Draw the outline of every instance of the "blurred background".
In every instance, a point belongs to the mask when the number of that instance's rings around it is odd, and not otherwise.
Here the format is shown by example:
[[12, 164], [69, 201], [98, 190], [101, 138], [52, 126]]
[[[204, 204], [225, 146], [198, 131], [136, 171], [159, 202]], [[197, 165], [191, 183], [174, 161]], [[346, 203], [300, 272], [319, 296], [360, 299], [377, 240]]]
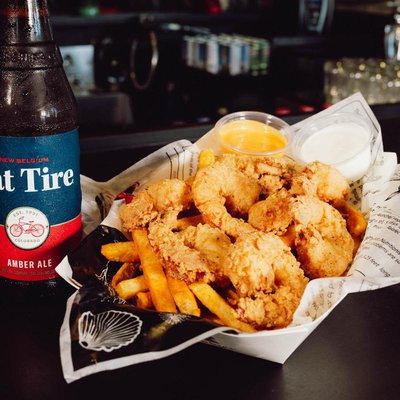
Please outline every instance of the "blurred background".
[[49, 0], [54, 36], [62, 51], [65, 69], [77, 99], [81, 125], [81, 135], [107, 135], [210, 124], [227, 113], [242, 110], [260, 110], [280, 116], [294, 116], [317, 112], [356, 91], [361, 91], [371, 105], [399, 104], [400, 100], [400, 73], [397, 42], [400, 38], [398, 11], [400, 6], [396, 1], [341, 0]]

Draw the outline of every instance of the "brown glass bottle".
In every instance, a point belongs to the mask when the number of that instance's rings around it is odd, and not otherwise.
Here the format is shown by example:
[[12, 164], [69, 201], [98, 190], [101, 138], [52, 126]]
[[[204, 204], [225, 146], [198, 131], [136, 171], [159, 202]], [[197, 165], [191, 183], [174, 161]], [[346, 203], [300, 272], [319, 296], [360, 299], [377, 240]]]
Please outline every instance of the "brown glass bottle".
[[81, 224], [80, 208], [81, 200], [79, 173], [79, 146], [76, 102], [62, 66], [62, 61], [59, 49], [54, 40], [50, 24], [47, 0], [1, 0], [0, 5], [0, 301], [29, 302], [57, 297], [69, 293], [68, 288], [54, 269], [66, 254], [76, 247], [80, 240]]

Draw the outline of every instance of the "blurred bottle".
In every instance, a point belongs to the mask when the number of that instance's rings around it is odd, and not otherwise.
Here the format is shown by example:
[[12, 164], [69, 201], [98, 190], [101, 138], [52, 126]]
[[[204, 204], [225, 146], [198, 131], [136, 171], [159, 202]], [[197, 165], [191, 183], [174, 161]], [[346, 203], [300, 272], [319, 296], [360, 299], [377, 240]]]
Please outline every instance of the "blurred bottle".
[[335, 0], [299, 0], [299, 22], [301, 30], [307, 32], [313, 32], [319, 34], [325, 33], [330, 30], [332, 23], [335, 7]]
[[206, 3], [206, 7], [207, 13], [213, 15], [220, 14], [222, 10], [221, 7], [219, 0], [207, 0]]
[[0, 297], [2, 301], [32, 302], [56, 297], [70, 290], [54, 269], [65, 255], [79, 244], [81, 232], [81, 202], [79, 160], [79, 147], [76, 103], [62, 66], [62, 61], [59, 49], [53, 39], [46, 0], [1, 0], [0, 5], [0, 220]]
[[182, 57], [183, 61], [187, 66], [205, 70], [212, 74], [228, 74], [232, 76], [243, 75], [249, 74], [255, 76], [267, 75], [269, 70], [270, 48], [270, 43], [267, 39], [240, 35], [238, 34], [202, 34], [193, 36], [187, 35], [183, 36], [182, 51]]
[[387, 24], [384, 29], [384, 41], [385, 55], [386, 59], [400, 61], [400, 4], [397, 2], [392, 2], [391, 4], [395, 9], [393, 17], [393, 21], [391, 24]]
[[80, 6], [79, 9], [79, 13], [81, 16], [88, 17], [93, 17], [99, 15], [100, 11], [100, 8], [98, 3], [97, 0], [85, 0], [83, 1], [82, 1]]

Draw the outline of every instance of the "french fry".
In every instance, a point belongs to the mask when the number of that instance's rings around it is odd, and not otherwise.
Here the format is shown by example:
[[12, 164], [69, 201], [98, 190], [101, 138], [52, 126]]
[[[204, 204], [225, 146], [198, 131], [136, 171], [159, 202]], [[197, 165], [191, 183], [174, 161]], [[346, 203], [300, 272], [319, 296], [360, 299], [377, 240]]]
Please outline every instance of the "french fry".
[[153, 250], [149, 242], [146, 231], [137, 229], [132, 232], [133, 239], [136, 244], [144, 276], [151, 294], [152, 301], [156, 310], [162, 312], [172, 312], [177, 313], [177, 309], [173, 298], [169, 289], [167, 279], [163, 270], [162, 264]]
[[347, 228], [350, 234], [354, 237], [359, 237], [365, 233], [368, 223], [362, 213], [349, 203], [345, 203], [339, 206], [339, 210], [342, 215], [346, 220]]
[[223, 324], [239, 330], [245, 332], [254, 332], [255, 330], [253, 327], [237, 319], [233, 308], [208, 284], [200, 282], [196, 282], [189, 285], [189, 287], [201, 303], [221, 320]]
[[126, 262], [121, 266], [112, 278], [111, 285], [114, 289], [115, 289], [118, 283], [125, 280], [133, 278], [136, 270], [136, 268], [134, 264], [129, 262]]
[[140, 292], [148, 290], [148, 286], [145, 277], [141, 275], [134, 278], [121, 281], [116, 285], [115, 289], [119, 297], [125, 300], [132, 298]]
[[128, 241], [124, 242], [119, 242], [109, 243], [101, 246], [101, 254], [105, 257], [110, 261], [127, 262], [135, 262], [139, 261], [139, 258], [135, 243], [132, 241]]
[[224, 326], [225, 324], [214, 314], [210, 313], [207, 315], [203, 315], [203, 318], [206, 320], [216, 324]]
[[135, 296], [135, 298], [136, 306], [142, 309], [151, 309], [154, 307], [152, 302], [151, 295], [149, 291], [145, 291], [147, 292], [138, 292]]
[[198, 316], [200, 316], [200, 310], [197, 303], [196, 298], [190, 290], [188, 286], [184, 281], [174, 278], [170, 276], [167, 276], [168, 285], [171, 293], [178, 308], [181, 313]]
[[198, 169], [201, 169], [207, 167], [211, 165], [215, 162], [215, 154], [213, 150], [211, 149], [205, 149], [200, 152], [199, 157], [198, 165]]
[[201, 214], [200, 214], [192, 216], [180, 218], [177, 220], [177, 224], [176, 226], [177, 230], [181, 230], [185, 229], [190, 226], [196, 226], [200, 223], [204, 223], [203, 218]]

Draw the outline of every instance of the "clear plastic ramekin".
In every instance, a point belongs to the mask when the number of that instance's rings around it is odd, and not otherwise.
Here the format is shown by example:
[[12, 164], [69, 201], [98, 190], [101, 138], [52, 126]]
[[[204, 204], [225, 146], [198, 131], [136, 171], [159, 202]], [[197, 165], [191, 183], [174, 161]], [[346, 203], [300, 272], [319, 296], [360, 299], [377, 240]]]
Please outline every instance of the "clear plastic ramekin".
[[360, 179], [369, 170], [372, 161], [371, 148], [373, 133], [371, 122], [366, 118], [356, 113], [344, 112], [339, 112], [326, 116], [322, 116], [304, 123], [300, 129], [294, 133], [289, 152], [290, 156], [296, 161], [301, 164], [306, 164], [315, 161], [319, 161], [334, 167], [346, 177], [349, 182], [353, 182]]
[[[223, 152], [227, 152], [245, 155], [260, 156], [281, 156], [286, 153], [290, 145], [292, 134], [292, 130], [289, 124], [277, 117], [263, 112], [255, 111], [240, 111], [228, 114], [217, 121], [214, 128], [214, 132]], [[270, 131], [271, 141], [274, 148], [268, 149], [268, 138], [262, 136], [264, 131], [267, 136]], [[253, 146], [246, 146], [250, 141]], [[229, 137], [229, 142], [225, 137]]]

